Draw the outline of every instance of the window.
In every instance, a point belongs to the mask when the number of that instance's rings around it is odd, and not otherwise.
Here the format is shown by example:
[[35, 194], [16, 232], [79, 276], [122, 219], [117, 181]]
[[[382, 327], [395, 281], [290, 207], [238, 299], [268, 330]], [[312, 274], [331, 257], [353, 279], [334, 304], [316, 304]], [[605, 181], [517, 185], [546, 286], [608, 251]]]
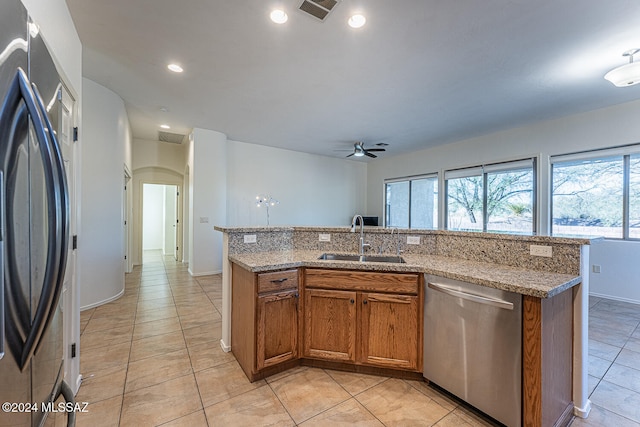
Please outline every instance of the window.
[[552, 235], [572, 235], [603, 236], [607, 238], [626, 239], [640, 239], [640, 154], [638, 145], [608, 150], [604, 150], [560, 156], [552, 158]]
[[437, 174], [419, 177], [385, 181], [385, 226], [408, 228], [431, 229], [437, 228], [437, 217], [438, 183]]
[[487, 165], [464, 169], [448, 171], [445, 174], [447, 221], [446, 228], [450, 230], [484, 231], [526, 234], [535, 233], [535, 162], [533, 158], [520, 161]]

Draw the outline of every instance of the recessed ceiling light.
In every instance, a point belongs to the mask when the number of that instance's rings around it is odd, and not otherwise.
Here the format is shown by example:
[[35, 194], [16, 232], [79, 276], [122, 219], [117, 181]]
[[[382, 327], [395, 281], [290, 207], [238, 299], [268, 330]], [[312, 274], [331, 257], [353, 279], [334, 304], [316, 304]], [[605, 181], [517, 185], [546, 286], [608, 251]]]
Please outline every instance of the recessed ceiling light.
[[165, 129], [170, 129], [170, 126], [165, 124], [163, 124], [159, 126], [162, 128]]
[[270, 15], [270, 19], [275, 23], [280, 24], [287, 22], [288, 18], [288, 16], [284, 11], [279, 9], [276, 9], [272, 11]]
[[354, 14], [349, 18], [348, 23], [350, 27], [355, 28], [359, 28], [365, 25], [366, 21], [366, 19], [363, 15], [359, 14]]
[[183, 72], [183, 68], [179, 65], [174, 63], [172, 63], [167, 66], [167, 68], [171, 71], [177, 73], [181, 73]]

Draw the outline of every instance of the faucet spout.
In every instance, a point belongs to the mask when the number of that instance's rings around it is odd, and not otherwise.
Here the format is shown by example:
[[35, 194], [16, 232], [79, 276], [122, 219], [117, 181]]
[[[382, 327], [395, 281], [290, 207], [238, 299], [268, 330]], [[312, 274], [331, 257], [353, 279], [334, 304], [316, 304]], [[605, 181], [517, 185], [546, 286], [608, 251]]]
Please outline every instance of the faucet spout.
[[355, 233], [356, 223], [359, 218], [360, 228], [359, 249], [359, 253], [360, 255], [364, 255], [364, 251], [365, 247], [368, 248], [370, 247], [370, 244], [364, 242], [364, 223], [363, 218], [361, 215], [357, 214], [352, 218], [351, 233]]

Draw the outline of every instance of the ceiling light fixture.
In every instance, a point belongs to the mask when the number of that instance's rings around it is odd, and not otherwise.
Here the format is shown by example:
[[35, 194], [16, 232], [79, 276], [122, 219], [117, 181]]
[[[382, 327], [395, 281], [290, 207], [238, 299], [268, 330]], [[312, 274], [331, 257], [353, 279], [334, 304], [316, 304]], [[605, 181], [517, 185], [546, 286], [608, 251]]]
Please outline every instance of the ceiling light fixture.
[[170, 129], [170, 126], [165, 124], [163, 124], [159, 126], [163, 129]]
[[366, 21], [366, 19], [363, 15], [359, 14], [355, 14], [350, 17], [348, 21], [348, 25], [353, 28], [360, 28], [365, 25]]
[[270, 15], [270, 19], [275, 23], [280, 24], [284, 24], [288, 19], [288, 15], [283, 10], [279, 9], [276, 9], [272, 11]]
[[179, 65], [174, 63], [172, 63], [167, 66], [167, 68], [171, 71], [177, 73], [181, 73], [183, 72], [183, 68]]
[[632, 49], [623, 53], [623, 56], [629, 56], [629, 63], [618, 67], [608, 72], [604, 77], [607, 80], [618, 87], [623, 87], [635, 85], [640, 83], [640, 62], [633, 62], [633, 55], [639, 53], [640, 49]]

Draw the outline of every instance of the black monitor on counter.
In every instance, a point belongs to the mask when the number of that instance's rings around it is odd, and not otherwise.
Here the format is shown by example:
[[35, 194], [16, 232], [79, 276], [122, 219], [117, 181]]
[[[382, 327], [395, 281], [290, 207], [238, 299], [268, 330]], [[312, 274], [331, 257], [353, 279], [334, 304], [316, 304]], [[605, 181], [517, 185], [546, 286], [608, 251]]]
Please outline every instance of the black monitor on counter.
[[[379, 225], [377, 216], [363, 216], [363, 221], [365, 226], [377, 226]], [[360, 219], [356, 217], [356, 226], [360, 226]]]

